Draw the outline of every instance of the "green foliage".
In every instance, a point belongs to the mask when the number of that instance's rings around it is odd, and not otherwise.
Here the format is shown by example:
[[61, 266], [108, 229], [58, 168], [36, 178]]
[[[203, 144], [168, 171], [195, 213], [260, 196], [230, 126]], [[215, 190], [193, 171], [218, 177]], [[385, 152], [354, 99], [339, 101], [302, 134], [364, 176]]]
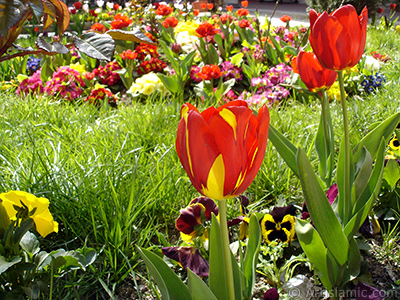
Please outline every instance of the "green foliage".
[[307, 5], [311, 8], [316, 10], [318, 12], [328, 11], [329, 13], [340, 7], [342, 5], [350, 4], [354, 6], [359, 14], [366, 5], [370, 13], [376, 12], [379, 7], [388, 2], [389, 1], [383, 0], [362, 0], [364, 1], [351, 0], [306, 0]]

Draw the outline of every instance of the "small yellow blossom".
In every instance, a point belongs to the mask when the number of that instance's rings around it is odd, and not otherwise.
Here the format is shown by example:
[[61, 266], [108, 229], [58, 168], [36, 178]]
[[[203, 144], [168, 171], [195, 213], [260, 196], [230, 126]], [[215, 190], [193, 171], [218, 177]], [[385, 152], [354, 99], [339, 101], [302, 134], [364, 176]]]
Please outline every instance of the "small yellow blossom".
[[165, 87], [159, 78], [155, 73], [151, 72], [151, 73], [146, 74], [136, 80], [132, 85], [128, 92], [129, 93], [134, 97], [138, 96], [141, 94], [146, 95], [150, 95], [157, 91], [161, 91], [162, 93], [166, 93], [167, 91]]
[[52, 216], [49, 210], [49, 200], [45, 198], [39, 198], [29, 193], [21, 191], [11, 191], [7, 193], [1, 193], [0, 198], [5, 209], [11, 221], [12, 220], [16, 220], [17, 216], [17, 211], [14, 207], [27, 208], [28, 210], [27, 215], [32, 218], [36, 226], [36, 229], [39, 234], [44, 237], [53, 232], [58, 232], [58, 223], [54, 221]]
[[79, 63], [74, 63], [76, 64], [70, 64], [69, 67], [79, 72], [81, 75], [85, 73], [86, 72], [85, 67], [85, 66]]
[[175, 34], [179, 32], [187, 31], [191, 35], [197, 36], [196, 35], [196, 30], [199, 26], [199, 24], [194, 21], [187, 21], [185, 22], [179, 22], [177, 26], [176, 26], [174, 30]]
[[[333, 101], [335, 100], [340, 101], [341, 98], [340, 93], [340, 89], [338, 81], [334, 81], [336, 82], [327, 90], [327, 93], [329, 101]], [[346, 95], [347, 98], [347, 93], [345, 93]]]

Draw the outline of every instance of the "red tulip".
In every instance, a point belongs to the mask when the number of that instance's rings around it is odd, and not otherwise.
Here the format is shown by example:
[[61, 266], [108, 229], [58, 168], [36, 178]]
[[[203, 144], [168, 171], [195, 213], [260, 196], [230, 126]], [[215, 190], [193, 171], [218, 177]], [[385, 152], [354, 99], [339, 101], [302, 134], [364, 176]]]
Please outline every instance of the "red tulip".
[[321, 89], [328, 88], [334, 83], [337, 77], [337, 72], [324, 68], [319, 62], [317, 58], [314, 53], [301, 51], [300, 50], [299, 54], [292, 64], [294, 71], [299, 74], [302, 80], [309, 90], [313, 91], [317, 91]]
[[181, 120], [178, 127], [176, 143], [176, 150], [182, 164], [194, 187], [203, 195], [217, 200], [221, 200], [234, 197], [243, 193], [254, 179], [260, 167], [264, 157], [267, 141], [269, 125], [269, 112], [265, 104], [260, 108], [257, 117], [248, 106], [246, 102], [237, 100], [228, 103], [218, 108], [210, 107], [201, 113], [192, 105], [188, 103], [184, 104], [181, 109]]
[[310, 26], [311, 30], [309, 39], [312, 47], [321, 65], [328, 69], [337, 71], [352, 67], [358, 63], [364, 51], [365, 46], [368, 17], [367, 7], [364, 8], [359, 17], [355, 9], [352, 5], [345, 5], [336, 10], [330, 15], [326, 12], [319, 14], [314, 10], [311, 10], [309, 15], [310, 21]]

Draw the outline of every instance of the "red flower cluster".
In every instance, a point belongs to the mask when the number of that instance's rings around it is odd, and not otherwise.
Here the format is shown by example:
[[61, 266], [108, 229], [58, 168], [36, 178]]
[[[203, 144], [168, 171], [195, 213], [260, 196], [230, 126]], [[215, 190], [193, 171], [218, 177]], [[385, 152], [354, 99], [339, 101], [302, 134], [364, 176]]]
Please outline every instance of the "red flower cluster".
[[121, 79], [119, 74], [115, 73], [114, 71], [121, 69], [121, 66], [116, 62], [109, 62], [104, 67], [102, 66], [97, 67], [99, 68], [94, 69], [92, 73], [89, 72], [85, 73], [85, 78], [89, 79], [93, 79], [96, 75], [99, 79], [102, 84], [106, 84], [110, 86], [117, 84]]
[[140, 45], [136, 47], [135, 52], [137, 54], [137, 58], [139, 61], [143, 61], [146, 57], [148, 55], [152, 56], [150, 57], [155, 57], [155, 58], [159, 56], [157, 49], [157, 46], [143, 43], [140, 44]]
[[238, 25], [239, 25], [240, 28], [247, 28], [251, 26], [251, 21], [247, 19], [243, 19], [241, 20], [240, 20]]
[[197, 75], [200, 78], [204, 80], [209, 80], [216, 79], [222, 76], [222, 73], [218, 65], [205, 65], [202, 69]]
[[217, 33], [215, 27], [211, 24], [207, 22], [203, 22], [205, 23], [200, 24], [198, 28], [197, 27], [196, 32], [199, 36], [200, 37], [214, 36]]
[[114, 21], [111, 22], [111, 29], [121, 29], [125, 27], [128, 27], [133, 22], [129, 17], [125, 15], [118, 14], [114, 16]]
[[173, 12], [173, 8], [167, 5], [164, 5], [162, 4], [158, 6], [155, 13], [158, 15], [164, 16], [168, 16], [169, 15]]
[[125, 59], [129, 60], [133, 60], [137, 58], [138, 56], [138, 54], [130, 49], [129, 49], [125, 51], [123, 51], [120, 55], [120, 57], [125, 60]]
[[390, 4], [390, 10], [395, 10], [397, 6], [397, 4], [391, 3]]
[[90, 94], [84, 101], [94, 105], [97, 106], [101, 106], [105, 99], [106, 99], [108, 103], [112, 106], [116, 106], [118, 99], [111, 91], [105, 88], [98, 88], [100, 89], [92, 90]]
[[93, 17], [97, 17], [98, 15], [94, 9], [90, 9], [92, 10], [89, 10], [89, 15]]
[[107, 30], [105, 26], [103, 24], [99, 23], [95, 23], [92, 25], [90, 30], [96, 32], [101, 33], [105, 33]]
[[175, 28], [178, 24], [179, 20], [174, 17], [167, 17], [162, 23], [162, 25], [166, 28]]
[[167, 66], [167, 64], [159, 59], [155, 57], [153, 57], [149, 60], [143, 61], [138, 68], [138, 74], [143, 75], [141, 74], [146, 74], [152, 72], [162, 72]]
[[376, 51], [373, 51], [372, 53], [371, 51], [371, 55], [376, 59], [383, 62], [386, 62], [392, 59], [386, 54], [381, 54]]
[[236, 14], [240, 17], [249, 15], [249, 11], [248, 10], [244, 8], [241, 8], [237, 10]]
[[79, 10], [82, 6], [82, 3], [80, 2], [76, 2], [72, 5], [76, 8], [75, 9]]

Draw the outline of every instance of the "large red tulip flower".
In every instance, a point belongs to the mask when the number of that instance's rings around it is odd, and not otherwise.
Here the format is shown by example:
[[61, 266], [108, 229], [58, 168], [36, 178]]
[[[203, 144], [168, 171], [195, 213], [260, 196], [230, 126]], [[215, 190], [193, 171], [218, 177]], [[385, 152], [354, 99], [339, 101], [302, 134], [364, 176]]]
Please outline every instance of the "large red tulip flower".
[[299, 74], [301, 79], [309, 90], [318, 92], [322, 89], [326, 89], [330, 87], [335, 81], [337, 77], [337, 72], [324, 68], [320, 63], [314, 53], [308, 52], [300, 51], [298, 55], [292, 64], [294, 71]]
[[364, 51], [366, 40], [366, 36], [368, 17], [367, 7], [363, 9], [360, 17], [352, 5], [344, 5], [330, 14], [326, 12], [319, 14], [314, 10], [309, 12], [310, 26], [311, 30], [309, 39], [314, 52], [318, 58], [322, 66], [328, 69], [337, 71], [352, 67], [358, 63]]
[[183, 105], [181, 109], [181, 120], [178, 127], [176, 143], [176, 150], [181, 162], [193, 185], [201, 195], [218, 200], [228, 199], [242, 194], [248, 187], [254, 179], [260, 167], [265, 154], [269, 125], [269, 112], [265, 104], [260, 108], [256, 117], [248, 106], [246, 102], [237, 100], [228, 103], [218, 108], [211, 107], [200, 113], [197, 108], [188, 103]]

